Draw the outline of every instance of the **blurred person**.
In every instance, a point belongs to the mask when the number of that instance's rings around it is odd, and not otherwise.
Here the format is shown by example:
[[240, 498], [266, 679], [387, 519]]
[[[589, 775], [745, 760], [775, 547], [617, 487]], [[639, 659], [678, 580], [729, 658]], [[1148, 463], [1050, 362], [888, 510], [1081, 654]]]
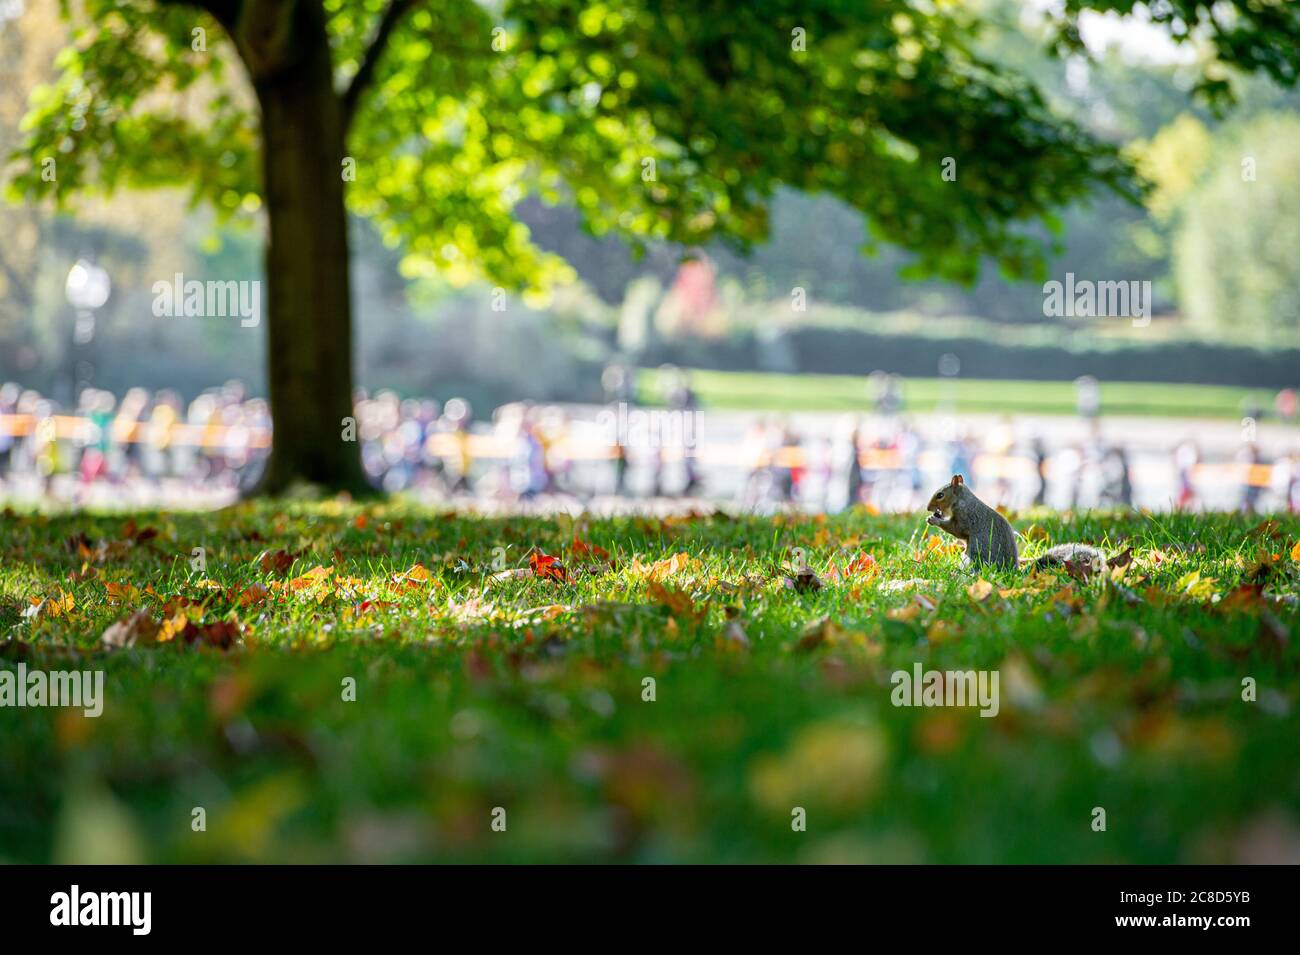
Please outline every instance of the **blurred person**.
[[864, 503], [863, 494], [864, 483], [861, 459], [862, 451], [862, 433], [860, 423], [855, 422], [847, 438], [846, 456], [847, 460], [846, 491], [846, 507], [850, 508]]
[[1294, 423], [1297, 412], [1297, 391], [1293, 388], [1282, 388], [1275, 397], [1275, 411], [1283, 422], [1289, 424]]
[[1034, 466], [1036, 481], [1033, 498], [1033, 505], [1039, 507], [1044, 506], [1046, 502], [1048, 455], [1045, 441], [1041, 435], [1036, 433], [1032, 438], [1030, 453]]
[[1079, 417], [1090, 421], [1095, 419], [1099, 416], [1101, 409], [1101, 396], [1100, 385], [1097, 379], [1089, 374], [1075, 378], [1074, 384], [1076, 396], [1076, 410]]
[[1120, 445], [1112, 445], [1105, 451], [1101, 465], [1102, 487], [1100, 498], [1103, 504], [1131, 508], [1133, 500], [1133, 493], [1128, 458], [1125, 449]]
[[1242, 472], [1239, 509], [1246, 514], [1253, 514], [1257, 512], [1259, 500], [1266, 482], [1262, 481], [1259, 474], [1259, 468], [1266, 463], [1259, 445], [1254, 441], [1250, 441], [1238, 452], [1236, 460], [1244, 465]]
[[11, 468], [14, 447], [17, 441], [15, 432], [17, 425], [17, 407], [22, 388], [15, 383], [5, 382], [0, 388], [0, 481], [4, 480]]
[[1185, 440], [1176, 446], [1173, 452], [1173, 458], [1176, 475], [1177, 489], [1175, 508], [1179, 510], [1187, 510], [1195, 507], [1196, 499], [1195, 473], [1200, 461], [1200, 451], [1195, 441]]

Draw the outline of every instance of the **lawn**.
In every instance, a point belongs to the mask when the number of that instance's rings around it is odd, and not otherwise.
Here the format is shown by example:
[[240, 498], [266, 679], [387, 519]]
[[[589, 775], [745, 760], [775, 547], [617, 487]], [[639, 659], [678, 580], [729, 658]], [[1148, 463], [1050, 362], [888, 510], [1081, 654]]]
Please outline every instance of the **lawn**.
[[[871, 409], [866, 376], [761, 373], [693, 370], [690, 378], [703, 407], [723, 410], [804, 411], [867, 411]], [[907, 378], [904, 383], [905, 411], [931, 412], [945, 408], [964, 413], [1075, 415], [1076, 392], [1072, 382], [1013, 381], [967, 379]], [[1247, 408], [1272, 410], [1273, 395], [1265, 390], [1217, 386], [1157, 383], [1111, 382], [1101, 384], [1102, 410], [1107, 416], [1240, 418]], [[658, 370], [641, 370], [637, 381], [641, 399], [654, 404], [661, 394]]]
[[[1086, 540], [1133, 557], [1107, 575], [972, 573], [917, 519], [854, 513], [829, 518], [704, 516], [659, 520], [478, 519], [389, 504], [363, 508], [336, 504], [243, 506], [215, 514], [49, 515], [4, 513], [0, 527], [0, 668], [104, 670], [103, 715], [66, 708], [0, 708], [0, 861], [732, 861], [1131, 862], [1244, 861], [1300, 840], [1300, 651], [1296, 646], [1300, 521], [1217, 516], [1012, 515], [1031, 555], [1054, 541]], [[1001, 693], [996, 717], [973, 708], [894, 707], [892, 673], [923, 669], [997, 671]]]

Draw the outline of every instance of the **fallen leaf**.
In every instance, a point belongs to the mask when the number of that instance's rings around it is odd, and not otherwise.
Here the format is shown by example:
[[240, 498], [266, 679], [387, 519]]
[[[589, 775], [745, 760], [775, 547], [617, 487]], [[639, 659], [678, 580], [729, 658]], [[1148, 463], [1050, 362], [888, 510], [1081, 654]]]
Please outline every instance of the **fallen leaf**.
[[647, 586], [647, 593], [653, 601], [668, 608], [671, 616], [692, 623], [698, 622], [704, 615], [706, 608], [697, 609], [691, 597], [683, 591], [668, 587], [652, 579]]
[[259, 583], [254, 583], [238, 594], [238, 603], [242, 606], [251, 606], [263, 602], [268, 596], [268, 589], [263, 585]]
[[980, 602], [986, 600], [993, 592], [993, 585], [988, 581], [980, 578], [967, 587], [967, 592], [971, 599]]
[[568, 581], [568, 574], [567, 569], [556, 557], [547, 555], [539, 550], [530, 555], [530, 566], [534, 576], [543, 579], [551, 579], [563, 583]]
[[110, 602], [121, 604], [132, 604], [136, 603], [140, 595], [139, 589], [128, 583], [105, 582], [104, 586], [106, 594]]
[[688, 570], [697, 569], [701, 566], [700, 561], [685, 552], [680, 552], [665, 559], [655, 562], [647, 568], [638, 562], [634, 563], [633, 570], [642, 572], [650, 580], [660, 581], [667, 577], [674, 576]]
[[609, 562], [610, 556], [606, 550], [596, 545], [591, 544], [575, 536], [572, 541], [571, 552], [575, 559], [583, 560], [593, 558], [600, 561]]
[[257, 558], [263, 573], [268, 573], [284, 574], [291, 568], [298, 555], [282, 549], [274, 551], [265, 551]]
[[101, 636], [101, 643], [107, 649], [117, 649], [142, 645], [150, 645], [156, 642], [159, 629], [159, 624], [147, 610], [141, 609], [109, 626]]
[[289, 582], [291, 590], [298, 591], [325, 581], [334, 571], [333, 567], [317, 566]]

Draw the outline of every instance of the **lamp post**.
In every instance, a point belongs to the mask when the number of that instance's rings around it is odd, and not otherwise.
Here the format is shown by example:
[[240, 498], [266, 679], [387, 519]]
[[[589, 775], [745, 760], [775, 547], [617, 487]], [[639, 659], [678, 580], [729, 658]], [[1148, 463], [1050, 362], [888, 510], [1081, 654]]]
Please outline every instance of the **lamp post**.
[[[95, 311], [106, 303], [111, 293], [111, 283], [108, 273], [102, 268], [85, 258], [79, 258], [70, 269], [65, 282], [65, 295], [68, 302], [75, 310], [72, 343], [69, 354], [69, 405], [75, 405], [82, 380], [88, 384], [94, 370], [90, 362], [78, 362], [77, 355], [80, 347], [89, 345], [93, 340], [95, 332]], [[86, 365], [83, 375], [81, 365]]]

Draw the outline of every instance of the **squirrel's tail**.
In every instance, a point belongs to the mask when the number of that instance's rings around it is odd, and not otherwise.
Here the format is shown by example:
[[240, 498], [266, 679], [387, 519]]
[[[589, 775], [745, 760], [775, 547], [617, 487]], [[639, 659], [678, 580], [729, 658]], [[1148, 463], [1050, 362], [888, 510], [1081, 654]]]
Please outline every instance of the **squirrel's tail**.
[[1104, 571], [1107, 567], [1106, 557], [1101, 550], [1093, 546], [1079, 543], [1068, 543], [1055, 546], [1033, 562], [1034, 570], [1063, 565], [1068, 561], [1074, 564], [1090, 564], [1095, 571]]

